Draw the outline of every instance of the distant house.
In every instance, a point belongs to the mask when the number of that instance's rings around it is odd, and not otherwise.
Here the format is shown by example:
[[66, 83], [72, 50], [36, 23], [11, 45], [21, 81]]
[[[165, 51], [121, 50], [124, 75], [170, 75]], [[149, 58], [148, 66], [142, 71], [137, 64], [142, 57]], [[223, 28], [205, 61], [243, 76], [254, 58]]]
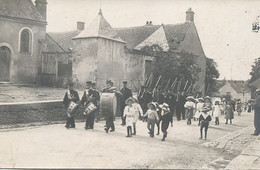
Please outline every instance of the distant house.
[[221, 87], [219, 91], [218, 95], [222, 96], [223, 95], [229, 94], [231, 95], [233, 99], [239, 99], [243, 102], [247, 102], [250, 98], [251, 100], [251, 91], [249, 87], [248, 88], [245, 81], [243, 81], [229, 80], [225, 82], [224, 86]]

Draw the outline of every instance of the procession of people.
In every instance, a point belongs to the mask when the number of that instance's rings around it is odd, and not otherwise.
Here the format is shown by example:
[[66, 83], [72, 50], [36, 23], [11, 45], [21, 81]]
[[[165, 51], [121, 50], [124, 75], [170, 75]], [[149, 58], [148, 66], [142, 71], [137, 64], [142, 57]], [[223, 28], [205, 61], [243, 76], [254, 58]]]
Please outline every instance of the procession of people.
[[[113, 86], [113, 82], [111, 80], [107, 80], [106, 85], [101, 92], [97, 91], [95, 82], [87, 81], [85, 90], [81, 99], [79, 97], [78, 92], [73, 89], [73, 83], [71, 82], [67, 83], [68, 90], [65, 94], [63, 102], [67, 110], [67, 119], [66, 128], [75, 128], [74, 116], [78, 107], [84, 107], [84, 116], [86, 120], [85, 125], [85, 130], [94, 129], [94, 121], [95, 117], [99, 120], [102, 115], [106, 122], [104, 126], [105, 133], [113, 132], [115, 131], [115, 127], [114, 123], [116, 114], [119, 113], [122, 121], [121, 125], [126, 127], [126, 137], [131, 137], [137, 134], [136, 124], [138, 120], [142, 122], [146, 122], [149, 136], [154, 138], [156, 126], [158, 131], [156, 135], [160, 135], [160, 130], [163, 134], [162, 141], [165, 141], [167, 136], [167, 130], [170, 124], [173, 126], [174, 115], [177, 121], [187, 120], [187, 125], [193, 124], [192, 121], [198, 121], [198, 125], [200, 126], [200, 139], [203, 139], [203, 129], [205, 129], [204, 138], [206, 141], [209, 125], [211, 120], [214, 120], [215, 125], [220, 125], [220, 119], [218, 118], [224, 114], [225, 124], [232, 124], [232, 119], [234, 119], [235, 109], [240, 117], [243, 108], [240, 100], [234, 100], [223, 98], [218, 98], [213, 101], [211, 97], [207, 96], [206, 97], [189, 95], [184, 92], [179, 92], [175, 93], [170, 90], [163, 90], [157, 87], [152, 92], [148, 90], [148, 86], [143, 85], [135, 98], [132, 92], [128, 87], [128, 82], [123, 80], [123, 88], [119, 91]], [[106, 100], [111, 100], [108, 106], [102, 108], [102, 103], [101, 99], [103, 94], [110, 94]], [[111, 95], [115, 97], [116, 105], [111, 107], [112, 103]], [[259, 129], [258, 125], [254, 134], [259, 134]], [[258, 104], [256, 108], [258, 111]]]

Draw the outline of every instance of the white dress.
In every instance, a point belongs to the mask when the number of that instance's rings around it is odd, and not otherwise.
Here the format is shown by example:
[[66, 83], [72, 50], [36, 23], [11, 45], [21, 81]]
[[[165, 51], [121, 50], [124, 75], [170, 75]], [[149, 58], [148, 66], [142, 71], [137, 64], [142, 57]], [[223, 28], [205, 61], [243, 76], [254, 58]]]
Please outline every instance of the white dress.
[[214, 105], [213, 108], [213, 116], [215, 117], [219, 117], [221, 114], [221, 106], [219, 105]]
[[202, 113], [203, 107], [204, 107], [204, 103], [200, 102], [198, 103], [197, 104], [197, 109], [196, 107], [197, 110], [194, 116], [194, 118], [198, 119]]
[[124, 110], [124, 117], [126, 117], [126, 126], [133, 126], [133, 124], [135, 112], [135, 110], [133, 104], [130, 108], [130, 106], [126, 106]]
[[139, 117], [139, 112], [141, 116], [142, 114], [143, 116], [143, 111], [140, 105], [141, 104], [135, 103], [132, 104], [132, 105], [134, 108], [134, 114], [133, 123], [136, 123]]

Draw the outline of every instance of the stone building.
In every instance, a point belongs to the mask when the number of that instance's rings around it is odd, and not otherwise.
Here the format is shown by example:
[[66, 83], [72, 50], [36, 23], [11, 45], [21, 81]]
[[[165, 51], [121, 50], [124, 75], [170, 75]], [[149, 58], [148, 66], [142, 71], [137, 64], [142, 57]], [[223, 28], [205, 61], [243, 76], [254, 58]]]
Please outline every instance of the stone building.
[[155, 61], [153, 56], [142, 50], [144, 47], [156, 45], [165, 51], [172, 50], [170, 51], [192, 53], [198, 57], [198, 64], [202, 71], [200, 72], [197, 87], [199, 89], [204, 86], [205, 80], [206, 59], [194, 22], [194, 13], [190, 8], [186, 13], [186, 20], [184, 23], [175, 25], [169, 24], [153, 25], [151, 21], [147, 22], [142, 26], [123, 28], [113, 28], [107, 21], [100, 10], [98, 14], [86, 28], [84, 22], [77, 22], [77, 30], [60, 33], [46, 33], [46, 18], [47, 0], [35, 0], [34, 4], [31, 0], [0, 0], [0, 59], [0, 81], [6, 81], [14, 83], [40, 83], [44, 85], [61, 86], [65, 82], [67, 78], [72, 78], [75, 83], [78, 87], [84, 87], [86, 80], [96, 81], [99, 89], [104, 86], [106, 80], [111, 79], [117, 87], [121, 86], [123, 80], [128, 80], [130, 86], [133, 90], [137, 90], [143, 82], [146, 76], [150, 75], [152, 71], [152, 66]]
[[0, 81], [10, 82], [15, 83], [37, 83], [37, 79], [39, 74], [41, 70], [41, 46], [46, 34], [46, 12], [47, 4], [46, 0], [36, 0], [34, 5], [31, 0], [0, 0], [0, 67]]
[[232, 96], [233, 99], [239, 99], [243, 102], [247, 102], [250, 98], [251, 100], [251, 91], [249, 87], [247, 86], [245, 81], [233, 80], [229, 80], [225, 82], [224, 86], [221, 87], [218, 93], [219, 96], [227, 95], [227, 94]]
[[96, 81], [99, 89], [104, 85], [106, 80], [109, 79], [114, 80], [115, 86], [119, 87], [123, 80], [127, 80], [133, 83], [132, 87], [140, 87], [141, 84], [146, 76], [150, 74], [152, 69], [152, 61], [153, 63], [155, 58], [142, 51], [142, 48], [147, 46], [158, 45], [165, 51], [172, 50], [178, 52], [183, 52], [192, 53], [198, 57], [198, 64], [202, 71], [199, 73], [199, 80], [197, 84], [197, 89], [203, 88], [205, 82], [206, 66], [206, 59], [194, 22], [194, 13], [190, 8], [186, 13], [186, 20], [184, 23], [175, 25], [170, 24], [164, 25], [153, 25], [151, 21], [142, 26], [123, 28], [112, 28], [103, 15], [101, 9], [95, 19], [86, 27], [83, 22], [77, 22], [77, 30], [64, 33], [47, 33], [66, 51], [72, 50], [72, 76], [74, 81], [79, 85], [84, 85], [85, 81], [88, 80]]

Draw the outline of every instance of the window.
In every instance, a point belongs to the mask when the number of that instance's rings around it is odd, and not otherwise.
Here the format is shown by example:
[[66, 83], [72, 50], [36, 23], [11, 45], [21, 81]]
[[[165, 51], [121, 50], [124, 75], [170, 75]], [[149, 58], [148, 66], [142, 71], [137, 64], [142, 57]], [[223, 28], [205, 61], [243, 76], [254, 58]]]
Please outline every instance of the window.
[[20, 53], [31, 54], [32, 36], [31, 31], [29, 29], [25, 28], [24, 30], [23, 28], [20, 34]]

